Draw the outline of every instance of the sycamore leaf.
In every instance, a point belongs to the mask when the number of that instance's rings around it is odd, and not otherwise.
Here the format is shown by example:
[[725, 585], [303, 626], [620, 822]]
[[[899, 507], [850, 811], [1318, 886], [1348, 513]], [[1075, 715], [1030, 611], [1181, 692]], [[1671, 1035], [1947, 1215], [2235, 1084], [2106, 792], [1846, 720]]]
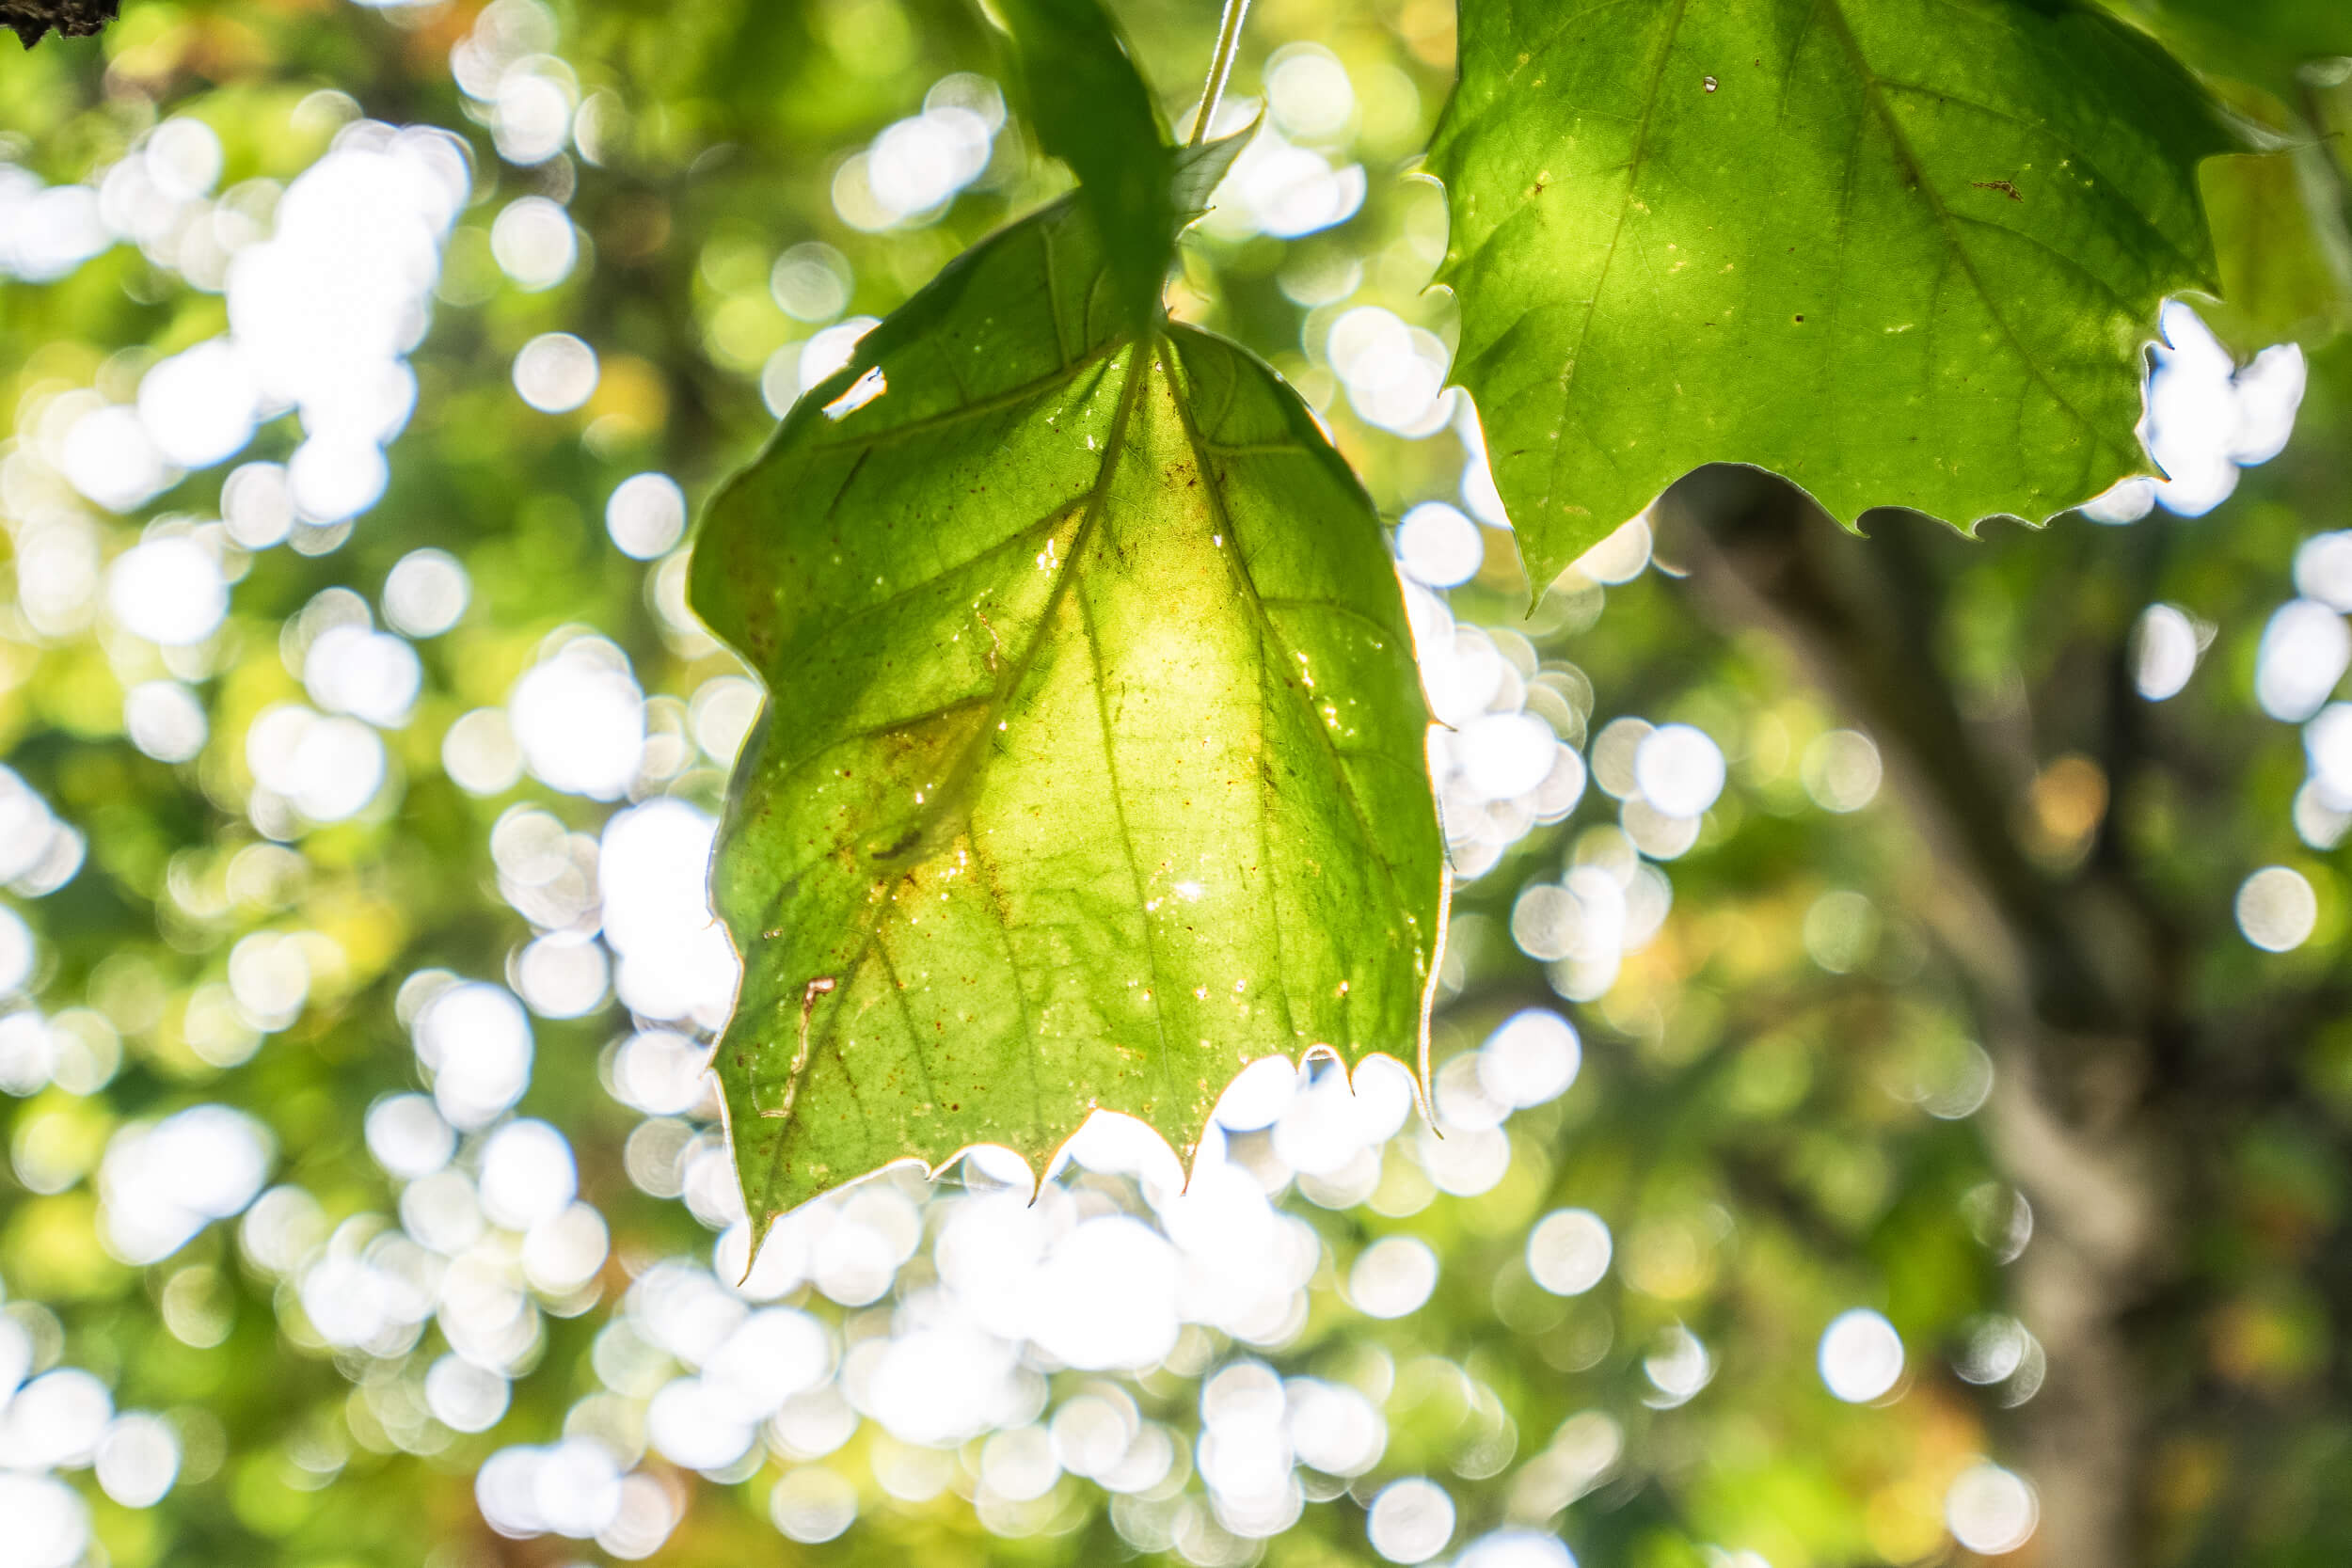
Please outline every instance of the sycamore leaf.
[[2198, 160], [2233, 145], [2218, 113], [2191, 77], [2141, 33], [2068, 0], [1461, 0], [1461, 79], [1434, 142], [1430, 164], [1448, 187], [1453, 230], [1443, 280], [1458, 293], [1463, 326], [1455, 373], [1480, 408], [1495, 479], [1538, 586], [1701, 463], [1742, 461], [1788, 476], [1843, 520], [1882, 504], [1916, 508], [1963, 526], [1996, 513], [2041, 519], [2149, 467], [2137, 440], [2144, 349], [2166, 294], [2215, 288], [2213, 257], [2194, 176]]
[[806, 1197], [898, 1159], [939, 1167], [970, 1145], [1001, 1144], [1041, 1166], [1098, 1105], [1139, 1117], [1188, 1159], [1217, 1097], [1241, 1066], [1268, 1054], [1418, 1055], [1439, 931], [1443, 866], [1424, 753], [1425, 718], [1400, 592], [1369, 500], [1297, 398], [1269, 369], [1229, 341], [1161, 321], [1139, 334], [1121, 327], [1090, 220], [1067, 200], [977, 246], [866, 339], [852, 364], [801, 400], [763, 456], [715, 499], [692, 558], [693, 606], [765, 678], [771, 701], [739, 766], [713, 871], [714, 900], [746, 965], [738, 1009], [715, 1054], [747, 1206], [759, 1230]]

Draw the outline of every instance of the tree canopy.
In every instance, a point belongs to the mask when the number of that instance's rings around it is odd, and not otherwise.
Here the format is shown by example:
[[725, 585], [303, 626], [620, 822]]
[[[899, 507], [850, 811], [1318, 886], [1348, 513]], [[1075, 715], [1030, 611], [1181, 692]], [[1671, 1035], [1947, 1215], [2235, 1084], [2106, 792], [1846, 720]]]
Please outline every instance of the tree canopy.
[[2344, 1556], [2352, 1411], [2338, 1363], [2352, 1118], [2344, 838], [2352, 821], [2344, 148], [2352, 35], [2328, 3], [1685, 0], [1609, 8], [1439, 0], [1258, 0], [1228, 62], [1204, 3], [504, 0], [287, 7], [135, 0], [103, 29], [0, 60], [0, 1568], [781, 1560], [1707, 1568], [1953, 1561], [2298, 1564]]

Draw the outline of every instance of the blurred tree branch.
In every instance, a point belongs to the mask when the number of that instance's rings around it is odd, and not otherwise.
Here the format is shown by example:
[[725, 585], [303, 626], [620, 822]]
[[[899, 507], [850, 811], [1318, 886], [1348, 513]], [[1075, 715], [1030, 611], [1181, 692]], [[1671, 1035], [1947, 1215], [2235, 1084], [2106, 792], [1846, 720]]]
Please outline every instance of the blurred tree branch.
[[[1880, 744], [1899, 800], [1944, 873], [1920, 912], [1959, 963], [1998, 1071], [1987, 1126], [1995, 1157], [2036, 1208], [2035, 1239], [2015, 1271], [2020, 1310], [2049, 1351], [2050, 1381], [2020, 1418], [2043, 1496], [2045, 1560], [2078, 1568], [2123, 1568], [2146, 1560], [2145, 1520], [2154, 1443], [2133, 1317], [2178, 1274], [2175, 1221], [2195, 1175], [2183, 1169], [2151, 1085], [2157, 1036], [2172, 1036], [2172, 987], [2151, 983], [2162, 917], [2120, 918], [2097, 884], [2118, 880], [2146, 903], [2116, 840], [2100, 863], [2062, 879], [2036, 864], [2015, 834], [2013, 806], [1998, 768], [1965, 718], [1934, 641], [1944, 614], [1944, 586], [1904, 517], [1882, 516], [1867, 543], [1843, 532], [1800, 491], [1751, 469], [1702, 469], [1658, 506], [1662, 547], [1690, 565], [1689, 591], [1718, 623], [1764, 627], [1787, 646], [1811, 680]], [[2141, 745], [2133, 718], [2108, 713], [2103, 727], [2111, 762], [2130, 769]], [[2134, 702], [2124, 648], [2106, 651], [2104, 707]]]
[[95, 35], [118, 14], [119, 0], [0, 0], [0, 24], [14, 29], [28, 51], [53, 28], [62, 35], [79, 37]]
[[1794, 653], [1810, 679], [1877, 738], [1920, 829], [1941, 862], [1963, 878], [1950, 890], [1972, 905], [1936, 921], [1962, 958], [2025, 1006], [2073, 1030], [2128, 1029], [2132, 1021], [2116, 978], [2095, 959], [2058, 886], [2029, 860], [2012, 833], [2010, 804], [1964, 720], [1931, 640], [1942, 611], [1941, 590], [1899, 520], [1864, 544], [1846, 535], [1799, 492], [1755, 470], [1721, 467], [1700, 471], [1661, 502], [1660, 526], [1673, 551], [1692, 564], [1691, 588], [1714, 619], [1771, 629]]

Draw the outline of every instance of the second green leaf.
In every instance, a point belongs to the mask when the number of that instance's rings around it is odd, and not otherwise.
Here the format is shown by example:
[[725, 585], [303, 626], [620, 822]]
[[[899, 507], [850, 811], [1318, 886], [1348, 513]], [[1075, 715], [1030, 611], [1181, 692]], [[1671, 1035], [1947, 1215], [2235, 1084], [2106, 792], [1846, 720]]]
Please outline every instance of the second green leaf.
[[1431, 166], [1447, 184], [1453, 229], [1445, 273], [1463, 310], [1456, 375], [1478, 402], [1495, 477], [1537, 587], [1695, 466], [1742, 461], [1788, 476], [1848, 522], [1871, 506], [1913, 507], [1965, 527], [1991, 514], [2043, 519], [2150, 466], [2136, 436], [2144, 352], [2165, 295], [2217, 287], [2195, 165], [2234, 143], [2204, 91], [2150, 40], [2099, 10], [2059, 0], [1462, 0], [1460, 84], [1433, 144]]

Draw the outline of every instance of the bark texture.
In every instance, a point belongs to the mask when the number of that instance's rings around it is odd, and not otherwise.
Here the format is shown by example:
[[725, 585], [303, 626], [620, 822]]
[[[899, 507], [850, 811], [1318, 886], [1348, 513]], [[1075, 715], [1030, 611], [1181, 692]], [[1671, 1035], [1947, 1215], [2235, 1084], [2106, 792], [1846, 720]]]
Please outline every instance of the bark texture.
[[62, 35], [79, 37], [95, 35], [118, 14], [119, 0], [0, 0], [0, 25], [13, 29], [28, 50], [53, 29]]
[[[1913, 910], [1945, 951], [1996, 1064], [1996, 1088], [1984, 1115], [1993, 1157], [2033, 1209], [2033, 1237], [2010, 1272], [2015, 1309], [2047, 1352], [2047, 1377], [2038, 1394], [2006, 1421], [2017, 1461], [2037, 1486], [2042, 1511], [2034, 1560], [2074, 1568], [2137, 1568], [2158, 1557], [2146, 1506], [2158, 1460], [2159, 1422], [2145, 1324], [2185, 1283], [2175, 1243], [2199, 1183], [2194, 1147], [2176, 1137], [2185, 1034], [2168, 956], [2178, 942], [2105, 839], [2078, 864], [2058, 872], [2035, 862], [2017, 835], [2020, 756], [2008, 754], [1963, 713], [1937, 646], [1945, 582], [1937, 552], [1973, 547], [1930, 537], [1924, 518], [1873, 517], [1870, 539], [1852, 538], [1793, 488], [1749, 469], [1714, 468], [1687, 480], [1660, 505], [1661, 557], [1680, 562], [1702, 612], [1727, 628], [1766, 630], [1783, 643], [1814, 685], [1878, 744], [1900, 805], [1933, 859]], [[2129, 723], [2135, 700], [2120, 643], [2111, 653], [2124, 675], [2092, 729]], [[2129, 786], [2130, 747], [2106, 746], [2118, 795]]]

